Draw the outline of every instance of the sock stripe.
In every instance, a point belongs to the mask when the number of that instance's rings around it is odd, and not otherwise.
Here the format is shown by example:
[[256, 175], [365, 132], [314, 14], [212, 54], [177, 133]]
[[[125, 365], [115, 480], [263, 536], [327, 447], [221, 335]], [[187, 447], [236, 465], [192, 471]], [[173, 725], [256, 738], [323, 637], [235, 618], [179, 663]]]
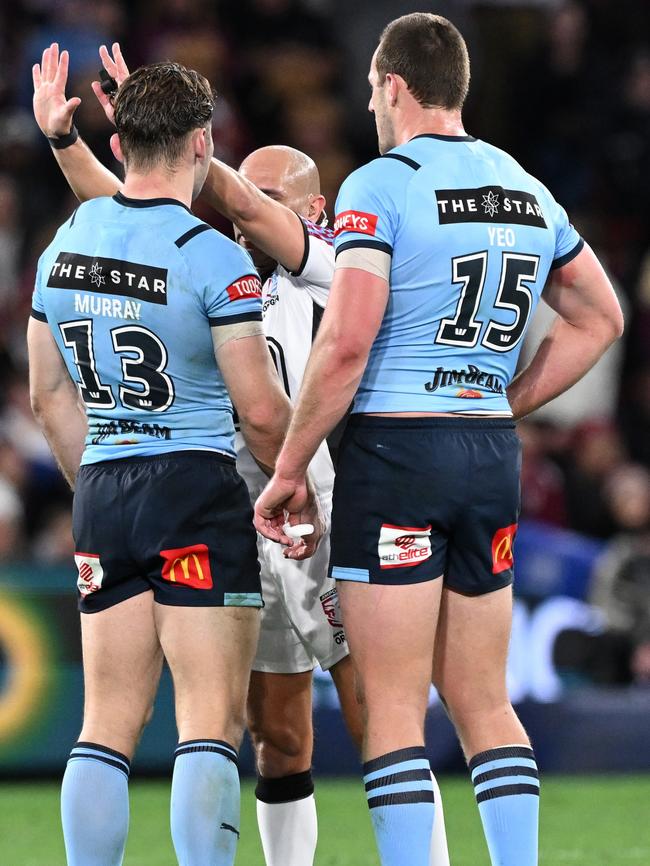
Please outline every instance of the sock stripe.
[[527, 794], [539, 797], [540, 793], [539, 786], [524, 784], [515, 784], [513, 785], [507, 785], [490, 788], [476, 794], [476, 800], [478, 804], [487, 800], [491, 800], [503, 797], [521, 795]]
[[480, 774], [473, 778], [473, 784], [476, 786], [488, 781], [510, 776], [528, 776], [537, 779], [539, 778], [539, 774], [536, 768], [517, 765], [513, 765], [505, 767], [496, 768]]
[[368, 791], [381, 787], [393, 785], [406, 782], [425, 781], [431, 782], [431, 776], [430, 769], [422, 769], [406, 770], [375, 778], [370, 780], [365, 783], [365, 790]]
[[421, 746], [401, 749], [391, 752], [368, 761], [363, 764], [363, 772], [364, 776], [402, 762], [419, 759], [426, 759], [425, 747]]
[[97, 753], [87, 753], [83, 752], [77, 753], [72, 752], [68, 760], [68, 763], [79, 760], [91, 760], [103, 763], [113, 767], [120, 771], [129, 779], [130, 771], [129, 766], [125, 766], [122, 762]]
[[393, 806], [420, 803], [429, 803], [434, 804], [435, 800], [433, 790], [423, 790], [419, 791], [406, 791], [398, 792], [372, 797], [368, 799], [368, 805], [370, 809], [385, 806]]
[[222, 747], [227, 750], [231, 751], [236, 758], [238, 755], [237, 751], [228, 742], [214, 739], [194, 739], [186, 741], [179, 742], [177, 748], [183, 748], [191, 746], [204, 745], [212, 746], [217, 745]]
[[534, 753], [531, 747], [519, 746], [506, 746], [484, 751], [474, 756], [469, 762], [468, 766], [470, 773], [482, 764], [497, 760], [516, 758], [522, 758], [534, 760]]
[[197, 753], [214, 753], [219, 754], [229, 759], [236, 765], [238, 764], [238, 756], [236, 751], [229, 745], [218, 741], [187, 741], [189, 742], [179, 744], [174, 753], [175, 759], [183, 755]]
[[383, 769], [368, 773], [363, 776], [364, 784], [376, 778], [383, 778], [391, 774], [412, 770], [425, 770], [430, 773], [430, 763], [425, 759], [415, 759], [417, 760], [404, 761], [400, 763], [391, 764]]
[[77, 741], [73, 747], [72, 751], [73, 751], [79, 748], [95, 750], [108, 755], [123, 762], [128, 768], [130, 765], [130, 761], [127, 756], [117, 751], [99, 744], [83, 741]]

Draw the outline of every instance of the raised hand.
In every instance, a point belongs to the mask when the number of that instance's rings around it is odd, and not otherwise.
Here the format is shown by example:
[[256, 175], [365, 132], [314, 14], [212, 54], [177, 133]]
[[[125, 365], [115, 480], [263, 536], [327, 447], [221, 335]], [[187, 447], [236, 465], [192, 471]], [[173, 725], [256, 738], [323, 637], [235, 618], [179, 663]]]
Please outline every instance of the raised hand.
[[33, 108], [36, 121], [41, 130], [46, 136], [55, 138], [67, 135], [71, 131], [74, 113], [81, 102], [79, 97], [66, 98], [65, 91], [68, 73], [69, 55], [66, 49], [59, 54], [59, 43], [53, 43], [43, 51], [41, 64], [35, 63], [32, 69], [34, 87]]
[[[104, 68], [110, 77], [114, 79], [119, 87], [129, 75], [129, 70], [123, 57], [119, 43], [115, 42], [112, 46], [113, 57], [105, 45], [100, 46], [99, 50], [100, 58]], [[99, 81], [93, 81], [91, 86], [95, 95], [102, 107], [109, 121], [114, 124], [114, 113], [112, 101], [112, 96], [104, 92]]]

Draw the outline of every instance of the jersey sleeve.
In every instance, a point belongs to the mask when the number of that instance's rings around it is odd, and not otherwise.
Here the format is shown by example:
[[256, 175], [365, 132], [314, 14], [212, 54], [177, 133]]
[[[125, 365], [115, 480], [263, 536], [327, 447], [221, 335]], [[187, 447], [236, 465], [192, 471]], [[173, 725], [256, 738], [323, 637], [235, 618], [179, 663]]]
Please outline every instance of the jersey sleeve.
[[31, 312], [31, 316], [36, 319], [43, 322], [47, 322], [47, 316], [45, 310], [43, 296], [43, 255], [38, 262], [34, 288], [32, 296]]
[[367, 248], [381, 251], [391, 256], [398, 225], [399, 208], [396, 199], [396, 192], [392, 174], [394, 170], [387, 162], [376, 160], [351, 174], [343, 183], [336, 204], [336, 219], [334, 224], [335, 252], [337, 257], [346, 250]]
[[584, 241], [571, 223], [565, 210], [555, 200], [551, 199], [552, 207], [551, 217], [555, 234], [555, 249], [551, 269], [555, 269], [565, 265], [578, 255], [584, 246]]
[[312, 298], [319, 306], [324, 307], [327, 301], [334, 271], [334, 231], [326, 226], [317, 225], [307, 220], [302, 220], [305, 242], [305, 250], [303, 259], [298, 270], [291, 272], [292, 277], [300, 277], [300, 285]]
[[203, 290], [203, 305], [211, 326], [235, 324], [241, 322], [262, 320], [262, 285], [250, 256], [244, 249], [211, 228], [194, 237], [191, 248], [191, 268]]

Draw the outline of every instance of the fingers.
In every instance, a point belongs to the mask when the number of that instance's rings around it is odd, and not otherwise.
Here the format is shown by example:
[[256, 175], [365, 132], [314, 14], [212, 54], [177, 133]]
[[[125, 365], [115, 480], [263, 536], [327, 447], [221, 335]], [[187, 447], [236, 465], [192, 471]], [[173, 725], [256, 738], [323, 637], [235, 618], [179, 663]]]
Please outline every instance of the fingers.
[[33, 84], [35, 91], [39, 89], [41, 85], [41, 73], [39, 63], [35, 63], [32, 68]]
[[99, 81], [93, 81], [91, 84], [92, 90], [103, 109], [109, 121], [114, 124], [114, 109], [109, 97], [102, 89]]
[[116, 70], [117, 74], [114, 76], [119, 86], [130, 75], [126, 62], [123, 57], [119, 43], [115, 42], [112, 46], [113, 56], [115, 60]]
[[105, 45], [101, 45], [99, 49], [100, 58], [104, 68], [111, 77], [116, 78], [117, 72], [117, 66]]
[[82, 100], [78, 97], [71, 97], [66, 103], [64, 107], [67, 114], [71, 117], [74, 113], [80, 104]]
[[69, 54], [67, 50], [61, 52], [59, 63], [55, 71], [54, 84], [64, 92], [67, 80], [69, 63]]

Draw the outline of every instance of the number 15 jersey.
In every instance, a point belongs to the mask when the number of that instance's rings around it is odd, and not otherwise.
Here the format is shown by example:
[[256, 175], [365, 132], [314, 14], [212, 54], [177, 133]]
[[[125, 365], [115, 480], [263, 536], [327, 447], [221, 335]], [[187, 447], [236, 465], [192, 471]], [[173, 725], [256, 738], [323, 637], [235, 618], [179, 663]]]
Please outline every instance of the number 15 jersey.
[[354, 413], [394, 412], [510, 414], [505, 390], [514, 375], [522, 340], [551, 268], [563, 266], [580, 252], [583, 242], [547, 189], [504, 152], [472, 136], [420, 135], [357, 170], [343, 184], [337, 202], [335, 223], [337, 266], [357, 267], [386, 275], [390, 286], [388, 305], [355, 399]]

